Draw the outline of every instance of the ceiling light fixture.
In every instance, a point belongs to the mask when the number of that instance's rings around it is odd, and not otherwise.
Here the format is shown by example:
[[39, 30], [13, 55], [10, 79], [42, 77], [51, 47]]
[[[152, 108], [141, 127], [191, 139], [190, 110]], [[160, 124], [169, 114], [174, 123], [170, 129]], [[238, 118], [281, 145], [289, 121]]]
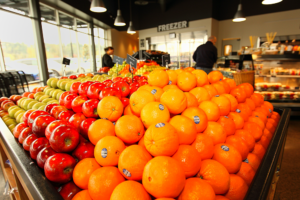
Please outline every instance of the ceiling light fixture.
[[275, 4], [278, 3], [282, 2], [282, 0], [263, 0], [262, 4], [267, 5]]
[[233, 22], [242, 22], [246, 20], [246, 18], [242, 10], [242, 4], [240, 0], [240, 4], [238, 6], [238, 10], [234, 17]]
[[129, 34], [135, 34], [136, 32], [135, 28], [133, 27], [132, 18], [132, 7], [131, 0], [130, 1], [130, 19], [129, 26], [127, 32]]
[[92, 12], [103, 13], [101, 12], [106, 12], [107, 10], [104, 4], [103, 0], [92, 0], [90, 9]]
[[125, 26], [126, 25], [125, 21], [122, 16], [121, 14], [120, 5], [120, 0], [118, 0], [118, 7], [117, 16], [114, 23], [115, 26]]

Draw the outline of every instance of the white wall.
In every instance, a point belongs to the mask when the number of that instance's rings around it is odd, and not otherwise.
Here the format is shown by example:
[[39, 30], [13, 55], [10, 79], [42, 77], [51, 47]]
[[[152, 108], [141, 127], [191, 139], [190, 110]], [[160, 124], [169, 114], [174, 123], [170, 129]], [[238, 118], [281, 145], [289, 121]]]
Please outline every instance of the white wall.
[[221, 55], [222, 39], [233, 38], [241, 38], [240, 46], [250, 46], [249, 36], [256, 36], [261, 37], [266, 36], [266, 32], [277, 32], [277, 36], [283, 35], [287, 35], [300, 34], [300, 9], [294, 10], [274, 13], [247, 17], [245, 22], [235, 23], [230, 20], [219, 21], [218, 41], [217, 46], [219, 50], [219, 56]]

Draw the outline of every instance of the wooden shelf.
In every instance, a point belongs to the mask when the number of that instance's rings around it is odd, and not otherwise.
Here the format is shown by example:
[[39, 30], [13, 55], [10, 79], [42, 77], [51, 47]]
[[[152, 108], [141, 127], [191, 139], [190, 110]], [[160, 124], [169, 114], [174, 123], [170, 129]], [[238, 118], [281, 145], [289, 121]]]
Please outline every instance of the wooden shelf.
[[17, 188], [17, 190], [14, 191], [13, 195], [15, 196], [16, 200], [20, 200], [20, 198], [16, 181], [13, 173], [12, 172], [11, 168], [9, 167], [5, 167], [3, 171], [4, 174], [5, 172], [5, 175], [10, 185], [10, 189], [15, 188]]

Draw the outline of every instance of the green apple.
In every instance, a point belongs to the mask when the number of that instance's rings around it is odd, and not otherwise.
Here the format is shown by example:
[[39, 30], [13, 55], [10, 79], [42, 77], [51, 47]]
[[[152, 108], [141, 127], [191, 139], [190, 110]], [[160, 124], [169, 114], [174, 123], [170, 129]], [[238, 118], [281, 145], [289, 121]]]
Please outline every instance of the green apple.
[[8, 111], [9, 115], [9, 116], [13, 118], [16, 112], [23, 109], [20, 109], [22, 108], [16, 107], [15, 108]]
[[37, 103], [39, 102], [37, 101], [33, 101], [29, 103], [27, 107], [28, 109], [32, 109], [33, 106]]
[[41, 102], [44, 103], [45, 103], [45, 104], [50, 101], [55, 100], [54, 98], [48, 98], [46, 99], [45, 99]]
[[38, 96], [42, 96], [46, 94], [43, 92], [38, 92], [34, 94], [34, 98], [35, 100]]
[[61, 83], [66, 79], [60, 79], [59, 81], [58, 79], [57, 86], [59, 88], [61, 88]]
[[18, 114], [27, 112], [25, 111], [23, 109], [18, 111], [14, 114], [14, 118], [17, 119], [15, 118], [19, 115]]
[[46, 91], [52, 88], [50, 87], [45, 88], [43, 91], [46, 95]]
[[12, 124], [15, 124], [16, 126], [17, 123], [15, 119], [10, 119], [8, 120], [4, 123], [8, 126]]
[[47, 102], [47, 105], [53, 103], [59, 104], [59, 101], [55, 100], [50, 100], [52, 101]]
[[61, 92], [63, 90], [59, 89], [56, 89], [53, 93], [52, 91], [51, 97], [54, 98], [56, 97], [57, 93]]
[[50, 88], [51, 86], [51, 84], [52, 80], [57, 79], [53, 77], [47, 80], [47, 84]]
[[62, 91], [60, 92], [58, 92], [55, 98], [58, 100], [59, 100], [60, 96], [65, 92]]
[[15, 128], [16, 125], [14, 124], [12, 124], [7, 127], [11, 130], [14, 128]]
[[43, 105], [39, 107], [38, 110], [44, 110], [46, 106], [47, 105]]
[[4, 121], [8, 119], [12, 119], [9, 115], [5, 115], [7, 116], [2, 117], [3, 122]]
[[37, 110], [40, 106], [44, 105], [44, 103], [38, 102], [40, 103], [37, 103], [31, 108]]
[[10, 110], [13, 110], [15, 108], [21, 108], [17, 105], [15, 105], [8, 108], [8, 112], [9, 114]]
[[[23, 116], [22, 114], [19, 121], [21, 121], [18, 123], [20, 123], [24, 122], [23, 117]], [[17, 119], [19, 117], [18, 115]]]
[[56, 89], [52, 88], [51, 88], [49, 89], [45, 92], [46, 95], [50, 95], [50, 92]]
[[51, 87], [53, 88], [57, 88], [57, 85], [58, 79], [53, 79], [51, 82]]
[[65, 89], [66, 91], [70, 91], [71, 85], [76, 81], [70, 81], [66, 84]]
[[[41, 102], [45, 99], [50, 98], [52, 97], [49, 95], [45, 95], [39, 98], [39, 102]], [[53, 89], [53, 91], [54, 91], [54, 90]]]
[[62, 90], [65, 90], [66, 84], [70, 81], [65, 81], [61, 82], [61, 86], [60, 84]]
[[26, 97], [24, 97], [19, 100], [17, 105], [20, 107], [22, 107], [23, 102], [27, 99], [30, 99]]
[[31, 102], [36, 101], [32, 99], [28, 99], [23, 102], [22, 103], [23, 108], [22, 106], [22, 108], [26, 110], [28, 110], [28, 104]]

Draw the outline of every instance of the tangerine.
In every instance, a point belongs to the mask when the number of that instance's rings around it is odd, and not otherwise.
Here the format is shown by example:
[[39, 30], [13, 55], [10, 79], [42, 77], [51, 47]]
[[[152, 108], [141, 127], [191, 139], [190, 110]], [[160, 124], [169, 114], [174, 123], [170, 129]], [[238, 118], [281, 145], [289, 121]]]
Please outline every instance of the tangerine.
[[187, 92], [188, 92], [197, 86], [197, 79], [195, 75], [190, 72], [183, 72], [179, 74], [178, 77], [177, 81], [177, 85], [182, 91]]
[[178, 200], [189, 200], [200, 199], [211, 200], [215, 200], [215, 194], [213, 189], [212, 186], [203, 180], [196, 178], [190, 178], [186, 180], [186, 183], [184, 188], [182, 192], [178, 198]]
[[187, 99], [187, 108], [192, 107], [198, 107], [199, 105], [197, 98], [192, 94], [188, 92], [184, 92], [185, 95]]
[[162, 88], [167, 85], [169, 84], [169, 76], [167, 72], [163, 70], [155, 70], [151, 72], [148, 77], [148, 81], [149, 85], [154, 86], [156, 86]]
[[184, 93], [179, 89], [169, 89], [163, 93], [160, 99], [160, 102], [164, 104], [168, 109], [170, 113], [174, 114], [178, 114], [182, 112], [186, 109], [187, 105], [187, 99]]
[[255, 172], [256, 172], [260, 165], [261, 160], [260, 159], [258, 156], [252, 153], [249, 153], [246, 160], [242, 161], [248, 163], [253, 169]]
[[131, 109], [130, 105], [127, 105], [124, 110], [124, 115], [134, 115]]
[[88, 130], [88, 137], [91, 143], [95, 145], [96, 145], [99, 140], [106, 136], [115, 136], [115, 128], [114, 124], [110, 121], [105, 119], [98, 119], [91, 124]]
[[220, 110], [220, 115], [222, 116], [226, 116], [230, 113], [231, 109], [231, 104], [230, 100], [226, 97], [224, 96], [220, 96], [218, 95], [214, 97], [210, 100], [213, 102], [217, 104]]
[[215, 83], [219, 81], [222, 81], [223, 79], [223, 74], [219, 71], [211, 71], [208, 75], [208, 79], [210, 83], [211, 84]]
[[243, 161], [241, 167], [239, 171], [236, 175], [240, 176], [246, 183], [249, 187], [255, 175], [255, 171], [253, 169], [248, 163], [244, 162]]
[[79, 192], [71, 199], [74, 200], [92, 200], [92, 199], [89, 194], [88, 190], [83, 190]]
[[243, 128], [244, 126], [244, 120], [239, 113], [234, 112], [230, 112], [228, 116], [230, 118], [234, 121], [236, 129], [237, 130], [239, 130]]
[[169, 70], [165, 71], [167, 72], [169, 79], [169, 83], [167, 84], [172, 85], [177, 85], [177, 81], [178, 75], [174, 70]]
[[209, 136], [213, 139], [214, 146], [215, 145], [220, 143], [224, 143], [226, 139], [226, 134], [223, 127], [218, 123], [216, 122], [210, 122], [209, 120], [206, 130], [202, 133]]
[[241, 177], [234, 174], [230, 174], [230, 185], [229, 190], [226, 194], [225, 197], [229, 198], [231, 200], [241, 200], [245, 197], [248, 190], [248, 187], [246, 183]]
[[204, 101], [210, 100], [211, 98], [209, 94], [205, 88], [201, 87], [197, 87], [193, 89], [188, 93], [190, 93], [196, 97], [198, 104], [199, 104]]
[[235, 112], [237, 108], [238, 104], [238, 103], [235, 97], [230, 94], [224, 94], [220, 96], [224, 96], [228, 98], [231, 104], [231, 112]]
[[251, 98], [247, 98], [245, 102], [249, 107], [252, 111], [254, 111], [256, 107], [254, 102]]
[[250, 134], [254, 137], [255, 141], [259, 141], [261, 137], [263, 134], [263, 129], [260, 128], [256, 123], [252, 122], [246, 122], [244, 126], [244, 130], [246, 130], [250, 132]]
[[153, 96], [151, 92], [144, 90], [139, 90], [135, 92], [130, 96], [130, 106], [132, 111], [135, 115], [139, 117], [142, 110], [145, 105], [151, 102], [153, 102], [155, 101], [155, 97]]
[[242, 139], [246, 144], [247, 145], [250, 152], [254, 149], [255, 144], [255, 140], [253, 136], [252, 136], [248, 130], [247, 130], [241, 129], [243, 130], [238, 130], [235, 132], [235, 136], [236, 136]]
[[148, 128], [150, 125], [159, 123], [160, 122], [168, 122], [170, 119], [170, 114], [168, 109], [167, 106], [162, 103], [156, 102], [151, 102], [146, 105], [143, 108], [141, 112], [141, 119], [145, 127]]
[[207, 117], [208, 121], [218, 121], [220, 117], [221, 113], [220, 114], [220, 110], [218, 106], [215, 102], [211, 101], [204, 101], [200, 103], [199, 108], [203, 110], [205, 113]]
[[234, 96], [238, 102], [239, 103], [243, 103], [245, 102], [247, 97], [245, 91], [238, 87], [237, 87], [233, 89], [232, 89], [230, 94]]
[[261, 145], [263, 144], [256, 143], [252, 152], [250, 152], [256, 155], [262, 160], [264, 156], [266, 151], [265, 148]]
[[235, 124], [233, 120], [227, 116], [221, 116], [219, 120], [217, 122], [223, 127], [224, 131], [225, 132], [227, 136], [234, 135], [236, 131], [236, 129]]
[[236, 84], [234, 80], [232, 79], [224, 79], [224, 82], [228, 83], [228, 85], [229, 85], [231, 90], [235, 88], [236, 86]]
[[202, 160], [211, 159], [213, 157], [214, 149], [214, 145], [213, 140], [210, 136], [203, 134], [197, 134], [195, 141], [192, 144], [193, 147], [200, 153], [201, 157]]
[[167, 86], [163, 87], [163, 90], [164, 92], [168, 90], [169, 89], [179, 89], [177, 85], [165, 85]]
[[124, 106], [119, 98], [114, 96], [109, 96], [105, 97], [100, 101], [98, 105], [97, 110], [98, 113], [100, 118], [104, 118], [109, 120], [112, 121], [116, 121], [120, 118], [123, 113]]
[[229, 94], [231, 90], [231, 89], [230, 85], [225, 81], [224, 80], [217, 82], [222, 85], [224, 87], [226, 94]]
[[241, 156], [242, 156], [242, 160], [246, 159], [248, 154], [249, 154], [249, 149], [247, 145], [240, 137], [233, 135], [228, 137], [227, 136], [226, 143], [226, 144], [230, 144], [231, 145], [238, 150]]
[[143, 186], [143, 185], [138, 182], [130, 180], [126, 181], [125, 181], [116, 186], [111, 195], [110, 200], [123, 200], [121, 199], [133, 200], [137, 199], [144, 200], [151, 200], [151, 198], [149, 194], [148, 194]]
[[202, 87], [205, 88], [207, 91], [210, 97], [210, 99], [215, 96], [219, 94], [218, 93], [216, 89], [211, 85], [206, 85]]
[[238, 86], [239, 87], [243, 90], [245, 91], [247, 99], [248, 98], [250, 98], [254, 91], [254, 89], [252, 85], [248, 83], [243, 83]]
[[219, 82], [217, 82], [211, 85], [217, 90], [218, 95], [225, 94], [226, 92], [226, 91], [222, 84], [220, 84], [220, 80]]
[[208, 77], [206, 72], [202, 70], [194, 70], [192, 73], [196, 76], [197, 80], [197, 87], [201, 87], [205, 85], [209, 84]]
[[186, 117], [192, 120], [196, 125], [197, 134], [198, 133], [200, 133], [204, 131], [207, 127], [208, 120], [206, 115], [204, 111], [201, 109], [197, 107], [189, 107], [191, 108], [187, 108], [181, 115]]

